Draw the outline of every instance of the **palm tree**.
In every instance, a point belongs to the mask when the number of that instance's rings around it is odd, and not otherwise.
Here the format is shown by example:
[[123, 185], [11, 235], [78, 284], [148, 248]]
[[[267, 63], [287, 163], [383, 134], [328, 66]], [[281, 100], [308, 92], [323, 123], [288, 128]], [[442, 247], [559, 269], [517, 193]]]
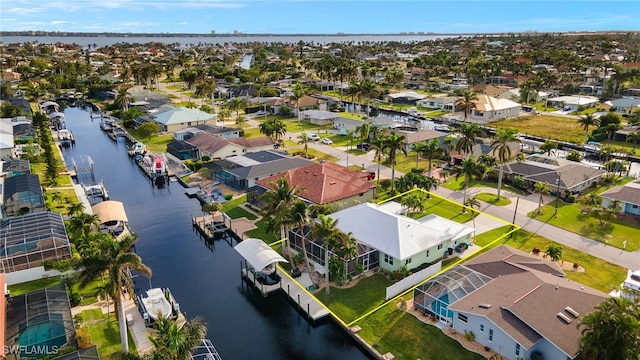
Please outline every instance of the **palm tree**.
[[635, 131], [635, 132], [628, 133], [626, 136], [626, 142], [631, 142], [633, 145], [633, 149], [631, 149], [635, 152], [638, 141], [640, 141], [640, 133], [639, 131]]
[[120, 107], [123, 111], [127, 111], [128, 110], [128, 106], [131, 101], [131, 95], [128, 93], [126, 88], [120, 88], [116, 97], [114, 101], [114, 103]]
[[286, 134], [286, 124], [282, 120], [275, 118], [271, 118], [259, 124], [259, 131], [266, 136], [271, 137], [274, 141], [278, 141], [278, 139]]
[[299, 235], [301, 239], [301, 245], [307, 266], [307, 271], [311, 272], [311, 264], [308, 257], [307, 249], [306, 244], [305, 227], [309, 220], [309, 209], [306, 203], [301, 200], [297, 200], [290, 209], [288, 216], [290, 222], [295, 223], [299, 231]]
[[509, 128], [502, 128], [497, 130], [496, 139], [492, 142], [491, 146], [492, 152], [495, 155], [497, 151], [497, 156], [500, 166], [498, 180], [497, 199], [500, 200], [500, 196], [503, 176], [503, 171], [504, 165], [511, 157], [511, 149], [510, 144], [514, 142], [519, 142], [520, 140], [516, 137], [517, 133], [517, 130]]
[[303, 132], [297, 137], [301, 140], [298, 141], [298, 144], [302, 144], [303, 146], [304, 154], [305, 158], [308, 158], [308, 144], [311, 140], [312, 141], [306, 132]]
[[240, 116], [238, 115], [240, 110], [245, 108], [246, 104], [246, 100], [244, 98], [236, 97], [229, 102], [228, 105], [229, 110], [237, 112], [236, 113], [236, 117]]
[[558, 143], [552, 140], [545, 140], [545, 142], [544, 143], [540, 145], [540, 150], [548, 156], [550, 156], [558, 146]]
[[246, 117], [241, 115], [241, 116], [236, 117], [235, 122], [236, 125], [238, 129], [242, 130], [243, 127], [247, 122], [248, 121]]
[[156, 330], [153, 334], [147, 336], [155, 348], [151, 356], [152, 359], [174, 360], [182, 360], [189, 359], [193, 351], [199, 346], [206, 335], [207, 330], [206, 326], [198, 316], [181, 325], [174, 320], [169, 318], [159, 317], [156, 323]]
[[537, 215], [541, 214], [541, 206], [543, 202], [543, 196], [549, 193], [550, 192], [545, 183], [541, 182], [537, 182], [535, 185], [534, 191], [539, 194], [539, 199], [537, 211], [536, 213], [539, 214]]
[[545, 250], [545, 254], [554, 261], [558, 261], [562, 256], [563, 248], [562, 246], [557, 244], [552, 243], [547, 246]]
[[475, 197], [477, 196], [472, 196], [467, 199], [464, 204], [465, 205], [472, 209], [472, 217], [473, 225], [475, 229], [475, 217], [477, 216], [477, 212], [473, 211], [474, 207], [479, 209], [481, 205], [480, 201]]
[[420, 155], [427, 154], [428, 156], [428, 176], [431, 176], [431, 165], [432, 159], [436, 154], [437, 151], [441, 150], [438, 143], [438, 139], [433, 139], [430, 141], [421, 141], [414, 144], [412, 149], [416, 154], [416, 168], [420, 167], [419, 166]]
[[613, 359], [636, 360], [640, 351], [640, 320], [640, 311], [638, 305], [628, 298], [622, 297], [611, 297], [596, 306], [595, 310], [587, 314], [580, 320], [578, 327], [581, 331], [582, 337], [580, 341], [580, 353], [586, 359]]
[[599, 119], [595, 118], [593, 114], [588, 114], [581, 117], [577, 120], [578, 123], [582, 125], [582, 127], [585, 131], [585, 139], [584, 143], [586, 144], [588, 141], [589, 133], [588, 131], [590, 126], [598, 126], [599, 122]]
[[81, 259], [79, 268], [80, 272], [80, 287], [84, 288], [91, 282], [96, 279], [102, 277], [105, 272], [108, 273], [111, 292], [111, 296], [114, 300], [117, 311], [117, 315], [119, 322], [121, 342], [123, 351], [128, 352], [127, 326], [125, 320], [124, 304], [122, 298], [123, 294], [126, 293], [130, 295], [134, 293], [132, 280], [128, 270], [134, 270], [145, 276], [150, 277], [152, 273], [150, 268], [143, 264], [141, 258], [136, 254], [129, 251], [138, 239], [133, 235], [128, 235], [119, 241], [109, 238], [98, 244], [96, 250]]
[[453, 170], [457, 180], [460, 176], [464, 176], [463, 189], [463, 205], [467, 200], [467, 188], [469, 179], [478, 173], [479, 169], [478, 165], [473, 158], [467, 158], [462, 161], [462, 166], [458, 167]]
[[[260, 202], [265, 204], [262, 210], [263, 215], [274, 220], [274, 226], [281, 228], [280, 229], [280, 238], [283, 239], [287, 237], [287, 230], [288, 220], [287, 213], [294, 203], [298, 199], [297, 194], [298, 191], [296, 187], [291, 187], [285, 178], [281, 178], [274, 182], [271, 183], [272, 190], [268, 191], [261, 195]], [[290, 255], [290, 246], [289, 241], [286, 241], [286, 248]]]
[[455, 106], [460, 106], [464, 111], [464, 121], [466, 122], [468, 114], [471, 110], [476, 108], [476, 103], [474, 102], [478, 99], [477, 95], [474, 91], [468, 90], [464, 90], [461, 95], [462, 97], [455, 102]]
[[313, 224], [312, 227], [312, 234], [314, 238], [321, 238], [323, 242], [325, 257], [325, 282], [326, 294], [330, 294], [329, 277], [329, 251], [334, 247], [337, 236], [340, 231], [337, 227], [338, 220], [321, 214]]
[[388, 153], [389, 163], [391, 164], [392, 168], [391, 188], [391, 192], [394, 193], [395, 170], [396, 160], [397, 155], [399, 151], [406, 155], [407, 155], [407, 151], [405, 145], [405, 136], [399, 135], [395, 132], [391, 132], [389, 136], [385, 138], [383, 148], [384, 151], [385, 149]]
[[297, 117], [299, 123], [300, 121], [299, 100], [305, 96], [304, 88], [298, 83], [296, 83], [291, 92], [291, 94], [289, 97], [290, 101], [296, 102], [295, 103], [295, 110]]
[[481, 134], [481, 129], [477, 124], [473, 123], [462, 123], [460, 130], [460, 137], [457, 142], [455, 147], [456, 151], [462, 153], [467, 156], [473, 154], [473, 149], [476, 143], [476, 137]]
[[369, 136], [370, 129], [371, 127], [370, 123], [366, 122], [364, 122], [359, 126], [355, 127], [355, 132], [359, 135], [361, 144], [366, 142]]
[[375, 151], [374, 156], [374, 160], [378, 163], [377, 172], [377, 178], [379, 181], [380, 177], [380, 173], [381, 163], [384, 156], [384, 152], [385, 148], [384, 149], [385, 141], [385, 137], [381, 136], [379, 137], [374, 137], [370, 144], [370, 149], [373, 149]]

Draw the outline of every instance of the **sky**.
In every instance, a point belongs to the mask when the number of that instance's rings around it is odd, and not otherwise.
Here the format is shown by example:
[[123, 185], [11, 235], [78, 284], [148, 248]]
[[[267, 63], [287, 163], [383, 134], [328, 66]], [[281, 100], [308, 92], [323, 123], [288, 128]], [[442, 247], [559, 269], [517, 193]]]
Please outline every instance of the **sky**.
[[165, 33], [210, 33], [214, 31], [219, 34], [238, 32], [245, 33], [304, 34], [428, 32], [441, 33], [488, 33], [532, 31], [545, 32], [618, 30], [640, 30], [640, 0], [615, 1], [541, 0], [537, 1], [511, 0], [494, 1], [430, 0], [397, 1], [385, 0], [281, 0], [277, 1], [261, 0], [0, 0], [0, 31], [19, 31], [34, 30], [72, 32]]

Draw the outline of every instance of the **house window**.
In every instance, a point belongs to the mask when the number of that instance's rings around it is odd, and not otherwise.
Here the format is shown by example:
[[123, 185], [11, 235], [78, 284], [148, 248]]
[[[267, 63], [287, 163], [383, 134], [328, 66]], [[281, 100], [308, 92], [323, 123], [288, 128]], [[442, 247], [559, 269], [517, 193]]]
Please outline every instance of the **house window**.
[[429, 255], [429, 250], [427, 250], [426, 252], [426, 256], [428, 259]]
[[410, 258], [406, 260], [405, 261], [405, 265], [409, 265], [411, 263], [412, 259]]
[[388, 265], [392, 265], [394, 264], [393, 257], [387, 254], [385, 254], [384, 259], [385, 263], [390, 264]]
[[520, 354], [520, 344], [516, 343], [515, 354], [517, 356], [521, 355]]
[[458, 315], [458, 319], [463, 322], [466, 323], [468, 322], [468, 319], [466, 315], [462, 314], [459, 313]]
[[480, 326], [480, 331], [483, 332], [484, 332], [484, 326], [482, 323]]
[[493, 341], [493, 329], [490, 329], [489, 332], [489, 341]]
[[187, 125], [190, 126], [193, 124], [191, 122], [187, 122]]
[[437, 248], [439, 250], [441, 250], [443, 248], [443, 244], [439, 244]]

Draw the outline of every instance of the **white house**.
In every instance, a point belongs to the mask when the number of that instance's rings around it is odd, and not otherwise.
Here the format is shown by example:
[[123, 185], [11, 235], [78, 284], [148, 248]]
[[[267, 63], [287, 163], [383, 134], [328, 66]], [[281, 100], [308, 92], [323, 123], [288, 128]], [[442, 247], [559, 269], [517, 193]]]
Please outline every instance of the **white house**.
[[395, 271], [404, 266], [411, 270], [425, 263], [433, 263], [446, 256], [450, 255], [457, 244], [463, 243], [470, 244], [475, 229], [432, 214], [416, 220], [402, 215], [407, 210], [397, 202], [389, 202], [381, 205], [369, 203], [364, 203], [341, 210], [330, 215], [334, 219], [338, 221], [337, 228], [346, 233], [351, 233], [358, 242], [370, 248], [377, 250], [380, 267], [389, 271]]
[[158, 114], [153, 117], [153, 121], [158, 124], [162, 132], [172, 132], [176, 131], [197, 125], [206, 124], [216, 125], [217, 116], [214, 114], [210, 114], [197, 109], [192, 109], [184, 107], [170, 109]]
[[416, 104], [419, 106], [431, 109], [436, 109], [451, 112], [455, 111], [456, 106], [455, 103], [461, 97], [434, 97], [436, 98], [431, 98], [419, 100]]
[[301, 112], [302, 120], [310, 122], [311, 124], [322, 125], [327, 125], [332, 124], [333, 120], [334, 120], [340, 117], [340, 115], [336, 113], [328, 111], [318, 110], [306, 110]]
[[521, 107], [519, 103], [506, 99], [501, 99], [485, 95], [477, 94], [477, 100], [474, 99], [475, 107], [471, 112], [471, 118], [478, 121], [483, 122], [498, 120], [506, 118], [519, 116]]
[[563, 108], [567, 108], [568, 111], [577, 111], [580, 106], [588, 107], [592, 107], [599, 103], [599, 99], [595, 97], [589, 96], [572, 95], [570, 96], [561, 96], [547, 99], [549, 105], [555, 107]]
[[371, 125], [375, 125], [383, 129], [391, 128], [395, 126], [395, 122], [391, 118], [385, 117], [379, 117], [371, 118], [365, 121], [341, 117], [339, 117], [333, 120], [333, 127], [338, 130], [340, 135], [345, 135], [349, 131], [355, 131], [355, 129], [361, 125], [366, 122]]
[[639, 180], [626, 184], [623, 186], [616, 186], [609, 189], [600, 194], [602, 201], [602, 205], [605, 209], [609, 207], [613, 200], [617, 200], [620, 204], [620, 213], [627, 214], [640, 215], [640, 180]]

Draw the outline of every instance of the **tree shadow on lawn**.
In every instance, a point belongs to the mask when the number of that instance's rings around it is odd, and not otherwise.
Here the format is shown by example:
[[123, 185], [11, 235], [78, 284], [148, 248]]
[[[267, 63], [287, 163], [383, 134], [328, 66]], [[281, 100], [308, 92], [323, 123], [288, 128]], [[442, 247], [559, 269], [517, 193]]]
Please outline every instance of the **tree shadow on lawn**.
[[609, 243], [609, 239], [614, 228], [613, 224], [609, 223], [602, 224], [598, 223], [587, 223], [580, 228], [580, 234], [595, 240], [605, 243]]

